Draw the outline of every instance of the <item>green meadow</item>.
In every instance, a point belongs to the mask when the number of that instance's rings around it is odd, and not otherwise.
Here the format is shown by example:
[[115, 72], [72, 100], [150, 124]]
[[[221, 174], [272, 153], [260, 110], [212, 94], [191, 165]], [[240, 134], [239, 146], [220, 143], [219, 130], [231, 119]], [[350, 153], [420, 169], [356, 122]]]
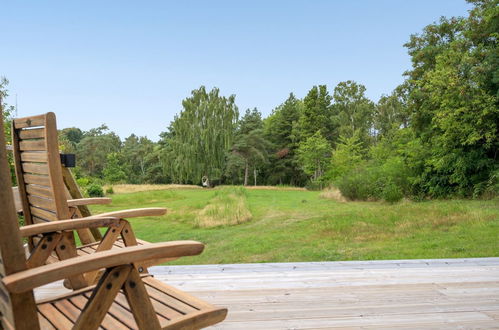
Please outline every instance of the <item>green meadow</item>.
[[[319, 192], [299, 190], [277, 190], [233, 188], [214, 189], [173, 189], [114, 194], [112, 204], [91, 207], [94, 214], [121, 209], [147, 207], [164, 207], [169, 210], [165, 216], [129, 219], [137, 237], [152, 242], [176, 240], [197, 240], [206, 244], [205, 251], [199, 256], [179, 259], [172, 264], [194, 264], [313, 261], [366, 260], [397, 259], [485, 257], [499, 256], [499, 200], [435, 200], [420, 202], [405, 201], [395, 204], [379, 202], [340, 202], [319, 197]], [[230, 208], [236, 208], [235, 213], [244, 214], [241, 221], [231, 221]], [[212, 222], [218, 215], [212, 210], [220, 210], [220, 225]], [[203, 219], [208, 210], [211, 214], [209, 225]], [[225, 199], [222, 195], [231, 195]]]

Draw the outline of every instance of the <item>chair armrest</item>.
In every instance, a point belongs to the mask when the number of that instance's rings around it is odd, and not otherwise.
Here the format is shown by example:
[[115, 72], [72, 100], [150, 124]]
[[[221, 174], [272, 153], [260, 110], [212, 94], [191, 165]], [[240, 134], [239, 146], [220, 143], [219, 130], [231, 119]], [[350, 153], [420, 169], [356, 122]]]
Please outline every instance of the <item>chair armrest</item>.
[[109, 204], [112, 202], [111, 198], [101, 197], [97, 197], [93, 198], [89, 198], [73, 199], [67, 200], [67, 203], [69, 207], [73, 206], [88, 205]]
[[101, 269], [156, 259], [172, 258], [184, 256], [191, 256], [199, 254], [203, 251], [204, 247], [202, 243], [194, 241], [173, 241], [162, 243], [154, 243], [105, 251], [78, 257], [68, 259], [55, 263], [33, 268], [6, 276], [1, 280], [10, 293], [21, 293], [49, 283], [76, 275], [85, 273]]
[[107, 217], [112, 216], [110, 217], [115, 217], [122, 218], [122, 219], [135, 217], [152, 216], [158, 216], [163, 215], [167, 213], [167, 209], [165, 208], [142, 208], [138, 209], [134, 209], [115, 211], [103, 213], [98, 215], [100, 217], [104, 216]]
[[35, 235], [52, 232], [66, 230], [74, 230], [86, 228], [108, 227], [113, 226], [118, 226], [120, 219], [116, 217], [107, 217], [93, 216], [91, 217], [54, 221], [46, 223], [35, 224], [31, 225], [27, 225], [20, 228], [20, 233], [22, 237], [29, 237]]

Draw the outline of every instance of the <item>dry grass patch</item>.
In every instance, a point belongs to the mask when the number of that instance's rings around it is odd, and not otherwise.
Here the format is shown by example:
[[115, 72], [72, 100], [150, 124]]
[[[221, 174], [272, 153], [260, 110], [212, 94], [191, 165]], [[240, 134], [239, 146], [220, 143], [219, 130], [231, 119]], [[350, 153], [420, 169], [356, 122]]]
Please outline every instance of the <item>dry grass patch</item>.
[[214, 196], [210, 201], [198, 214], [196, 218], [196, 225], [199, 227], [215, 227], [229, 225], [234, 225], [246, 222], [252, 219], [252, 215], [247, 204], [246, 190], [242, 187], [224, 187], [216, 190]]
[[114, 188], [113, 189], [114, 193], [129, 193], [159, 190], [185, 189], [203, 189], [202, 187], [194, 185], [167, 184], [116, 184], [118, 185], [107, 186], [109, 185], [104, 186], [104, 190], [110, 187]]
[[339, 189], [332, 187], [331, 187], [324, 189], [319, 195], [320, 199], [321, 198], [334, 200], [340, 202], [347, 202], [347, 200], [341, 193]]

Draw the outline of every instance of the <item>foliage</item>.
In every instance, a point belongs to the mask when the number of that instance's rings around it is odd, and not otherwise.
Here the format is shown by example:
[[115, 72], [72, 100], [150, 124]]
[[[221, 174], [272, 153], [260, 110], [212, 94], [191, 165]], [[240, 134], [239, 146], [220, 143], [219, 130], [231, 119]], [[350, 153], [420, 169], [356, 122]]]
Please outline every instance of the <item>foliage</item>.
[[351, 80], [345, 82], [341, 82], [335, 87], [333, 97], [334, 101], [333, 112], [331, 119], [337, 129], [336, 137], [341, 136], [345, 138], [349, 138], [357, 134], [366, 148], [371, 143], [370, 138], [372, 126], [374, 109], [374, 103], [365, 96], [366, 87]]
[[300, 141], [303, 141], [312, 136], [318, 132], [330, 141], [332, 140], [333, 124], [331, 120], [331, 103], [332, 97], [330, 96], [326, 85], [320, 85], [318, 86], [314, 86], [308, 93], [303, 100], [303, 108], [298, 121], [295, 134], [298, 136]]
[[104, 178], [107, 182], [112, 183], [116, 183], [125, 182], [127, 177], [125, 172], [120, 164], [120, 157], [118, 153], [109, 153], [107, 156], [107, 160], [106, 165], [103, 171]]
[[361, 165], [363, 161], [363, 157], [365, 153], [360, 139], [360, 135], [356, 133], [352, 136], [350, 138], [340, 137], [337, 146], [332, 155], [331, 160], [330, 168], [328, 172], [328, 179], [333, 180], [349, 172], [352, 168], [357, 167]]
[[259, 166], [266, 162], [267, 162], [268, 156], [267, 150], [269, 147], [269, 143], [266, 139], [263, 132], [263, 123], [261, 118], [261, 114], [256, 108], [251, 111], [249, 108], [239, 122], [231, 152], [227, 162], [227, 167], [232, 174], [239, 168], [244, 170], [244, 179], [243, 183], [246, 187], [248, 185], [249, 173], [250, 168], [253, 168], [255, 186], [257, 181], [256, 175]]
[[181, 183], [200, 183], [202, 176], [208, 176], [211, 180], [221, 178], [225, 165], [226, 152], [232, 147], [234, 132], [238, 117], [238, 110], [235, 104], [235, 96], [224, 97], [219, 95], [219, 91], [216, 87], [208, 93], [203, 86], [196, 90], [192, 91], [192, 96], [182, 102], [183, 110], [170, 125], [168, 138], [164, 142], [167, 146], [166, 152], [168, 164], [168, 169], [172, 176], [174, 182]]
[[328, 140], [326, 140], [321, 134], [319, 130], [315, 134], [308, 138], [302, 143], [300, 145], [297, 151], [298, 158], [306, 174], [310, 175], [313, 181], [320, 179], [328, 167], [328, 163], [331, 150], [331, 146]]
[[91, 184], [87, 189], [87, 193], [89, 196], [90, 197], [103, 197], [104, 195], [103, 189], [102, 186], [94, 183], [95, 184]]

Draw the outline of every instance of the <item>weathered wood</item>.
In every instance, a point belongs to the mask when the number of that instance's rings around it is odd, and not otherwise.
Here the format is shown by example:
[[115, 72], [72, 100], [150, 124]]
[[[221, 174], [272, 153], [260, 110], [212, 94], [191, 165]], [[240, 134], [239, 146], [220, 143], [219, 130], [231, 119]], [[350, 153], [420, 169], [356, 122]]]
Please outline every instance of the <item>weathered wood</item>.
[[28, 200], [30, 204], [30, 205], [48, 210], [53, 211], [55, 211], [55, 204], [53, 200], [47, 198], [39, 197], [35, 195], [28, 195]]
[[[44, 175], [25, 174], [21, 176], [24, 177], [24, 182], [28, 184], [34, 184], [44, 186], [49, 186], [50, 184], [49, 177]], [[21, 196], [23, 192], [21, 190], [21, 184], [20, 186], [19, 184]]]
[[113, 268], [107, 270], [98, 283], [81, 314], [75, 324], [73, 329], [97, 329], [100, 325], [106, 314], [113, 302], [115, 297], [121, 288], [128, 276], [132, 267], [129, 265], [124, 265]]
[[57, 215], [53, 212], [52, 212], [42, 209], [36, 207], [30, 206], [30, 208], [29, 208], [32, 215], [42, 219], [53, 221], [58, 220]]
[[41, 151], [45, 150], [45, 141], [43, 140], [24, 140], [19, 143], [19, 150], [26, 151]]
[[103, 216], [107, 216], [123, 218], [143, 217], [148, 216], [160, 216], [166, 214], [167, 210], [164, 208], [141, 208], [139, 209], [132, 209], [117, 211], [108, 212], [100, 214], [98, 215]]
[[[11, 188], [10, 170], [7, 161], [6, 153], [2, 150], [0, 153], [0, 260], [2, 264], [2, 272], [1, 277], [5, 277], [27, 269], [26, 260], [18, 227], [17, 216], [14, 206], [14, 201]], [[3, 284], [0, 288], [0, 296], [4, 301], [1, 305], [5, 313], [5, 321], [1, 323], [9, 324], [20, 329], [39, 329], [38, 325], [33, 293], [32, 291], [27, 291], [17, 294], [5, 291]], [[2, 101], [0, 96], [0, 145], [6, 145], [4, 131]]]
[[90, 205], [102, 205], [111, 203], [112, 200], [110, 198], [102, 197], [94, 197], [96, 198], [91, 198], [73, 199], [67, 200], [68, 206], [73, 207], [71, 206]]
[[50, 172], [49, 171], [47, 164], [35, 163], [27, 162], [23, 162], [22, 165], [23, 171], [27, 173], [41, 174], [46, 175]]
[[17, 118], [13, 120], [13, 128], [17, 129], [22, 128], [32, 127], [43, 126], [45, 121], [45, 115], [35, 115], [37, 116], [33, 116], [21, 118]]
[[19, 135], [21, 139], [35, 139], [44, 138], [45, 136], [45, 132], [44, 128], [36, 128], [34, 129], [27, 129], [20, 131], [20, 133]]
[[[26, 151], [22, 153], [20, 157], [23, 162], [35, 162], [46, 163], [47, 161], [47, 153], [42, 151], [39, 151], [33, 152]], [[18, 133], [22, 135], [22, 131]]]
[[[76, 248], [73, 233], [65, 231], [61, 233], [61, 238], [56, 247], [55, 251], [60, 261], [70, 259], [77, 257]], [[75, 273], [67, 277], [72, 289], [79, 289], [88, 286], [88, 283], [85, 278], [83, 274], [79, 273]]]
[[60, 262], [39, 267], [35, 269], [30, 269], [7, 276], [3, 280], [4, 284], [12, 293], [24, 292], [48, 283], [69, 277], [77, 274], [86, 273], [94, 270], [142, 261], [182, 256], [187, 256], [200, 254], [203, 250], [204, 246], [200, 243], [195, 241], [172, 241], [170, 242], [149, 244], [123, 249], [118, 249], [106, 251], [76, 258], [67, 259]]
[[130, 306], [136, 322], [140, 329], [161, 329], [160, 324], [152, 305], [148, 294], [137, 270], [134, 267], [130, 269], [124, 288], [125, 295]]
[[100, 217], [97, 216], [93, 217], [83, 218], [77, 219], [73, 219], [55, 222], [24, 226], [20, 228], [20, 232], [23, 237], [27, 237], [37, 235], [39, 234], [65, 230], [75, 230], [80, 228], [101, 227], [111, 227], [118, 226], [119, 220], [118, 218], [110, 217]]
[[27, 261], [27, 268], [33, 268], [44, 264], [47, 259], [54, 250], [60, 240], [62, 235], [59, 233], [54, 233], [52, 234], [44, 235], [44, 237], [39, 241], [34, 249], [30, 251], [30, 255]]
[[28, 194], [41, 196], [42, 197], [51, 198], [52, 196], [52, 194], [49, 188], [47, 187], [40, 186], [34, 185], [26, 185], [25, 187]]
[[[79, 199], [84, 198], [69, 168], [62, 166], [63, 180], [70, 194], [73, 199]], [[82, 217], [88, 217], [92, 215], [90, 211], [86, 205], [78, 205], [78, 209]], [[100, 232], [97, 228], [90, 229], [94, 239], [93, 241], [97, 241], [103, 238]], [[87, 244], [92, 242], [86, 241], [82, 241], [83, 244]]]

